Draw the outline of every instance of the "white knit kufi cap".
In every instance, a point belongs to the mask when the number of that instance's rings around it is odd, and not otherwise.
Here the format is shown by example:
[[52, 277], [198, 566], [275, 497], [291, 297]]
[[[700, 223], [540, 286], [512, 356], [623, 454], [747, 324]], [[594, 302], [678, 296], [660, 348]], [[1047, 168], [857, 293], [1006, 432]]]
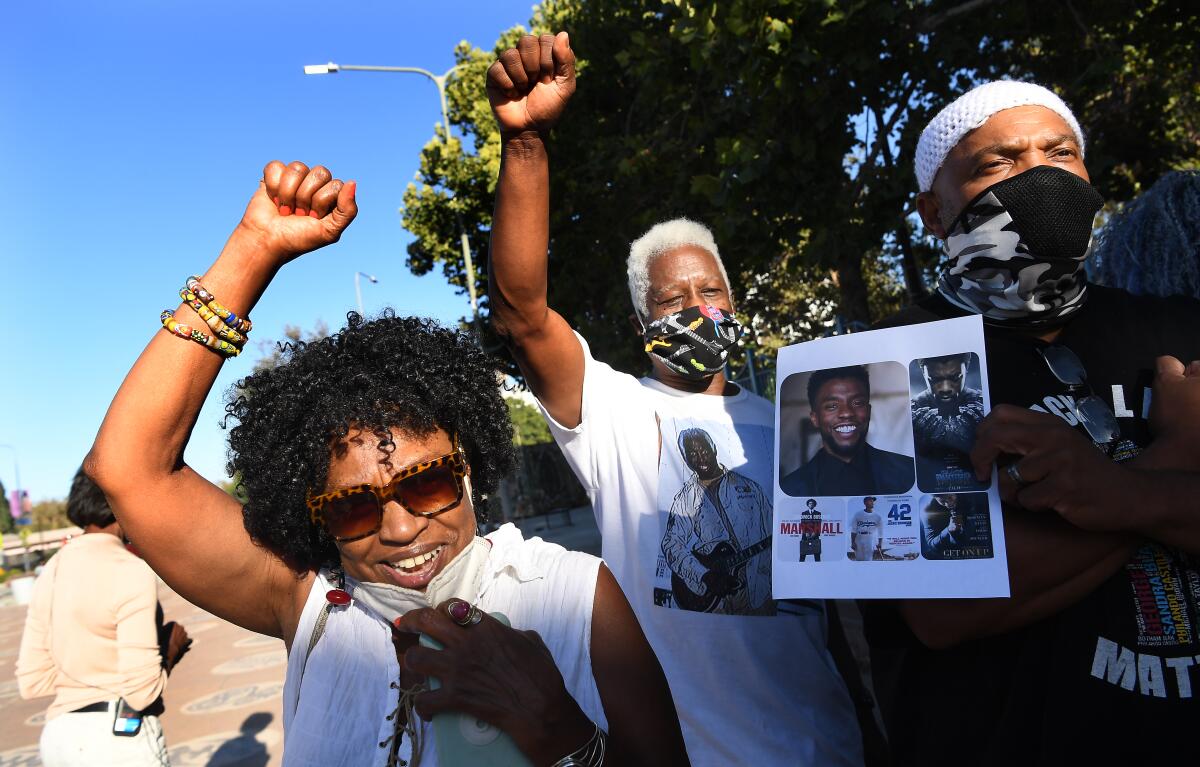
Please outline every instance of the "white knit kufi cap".
[[936, 175], [949, 151], [969, 132], [981, 126], [995, 113], [1010, 108], [1029, 105], [1042, 106], [1055, 112], [1069, 125], [1079, 143], [1081, 155], [1084, 149], [1084, 136], [1075, 116], [1061, 98], [1045, 87], [1031, 83], [1007, 80], [997, 80], [980, 85], [961, 96], [940, 111], [923, 130], [917, 145], [915, 167], [920, 192], [929, 191]]

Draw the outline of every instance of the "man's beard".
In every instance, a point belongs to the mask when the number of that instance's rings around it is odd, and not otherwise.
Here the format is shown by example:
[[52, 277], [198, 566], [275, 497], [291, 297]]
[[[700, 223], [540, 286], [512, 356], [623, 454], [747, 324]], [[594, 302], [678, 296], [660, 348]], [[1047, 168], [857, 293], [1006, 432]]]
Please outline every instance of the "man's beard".
[[839, 445], [831, 434], [822, 433], [822, 441], [826, 449], [833, 454], [843, 457], [849, 457], [854, 455], [859, 449], [866, 438], [865, 430], [858, 430], [861, 435], [855, 443], [844, 448]]

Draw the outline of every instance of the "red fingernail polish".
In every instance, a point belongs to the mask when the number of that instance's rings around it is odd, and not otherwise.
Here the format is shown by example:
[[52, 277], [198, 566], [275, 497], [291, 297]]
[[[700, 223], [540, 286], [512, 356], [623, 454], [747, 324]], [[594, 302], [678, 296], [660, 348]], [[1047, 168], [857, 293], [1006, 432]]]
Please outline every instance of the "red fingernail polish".
[[308, 216], [308, 211], [304, 209], [296, 208], [293, 214], [300, 216]]
[[278, 196], [272, 197], [274, 204], [279, 205], [279, 200]]
[[287, 205], [281, 205], [279, 208], [279, 214], [286, 216], [291, 215], [291, 207]]
[[397, 618], [392, 621], [394, 627], [399, 628], [402, 619], [401, 617], [397, 617]]
[[313, 211], [309, 211], [308, 215], [311, 217], [316, 218], [321, 218], [315, 210]]

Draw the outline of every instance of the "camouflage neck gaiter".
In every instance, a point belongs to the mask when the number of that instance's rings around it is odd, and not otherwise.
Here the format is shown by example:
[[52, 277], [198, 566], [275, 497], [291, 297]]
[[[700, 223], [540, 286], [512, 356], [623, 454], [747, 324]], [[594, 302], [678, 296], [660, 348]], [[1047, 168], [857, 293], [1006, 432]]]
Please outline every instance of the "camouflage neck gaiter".
[[700, 379], [718, 373], [724, 366], [729, 354], [729, 349], [738, 343], [743, 331], [742, 325], [732, 315], [712, 306], [696, 306], [652, 320], [644, 330], [645, 351], [657, 357], [672, 371], [687, 378]]
[[1087, 296], [1083, 265], [1092, 248], [1092, 225], [1104, 199], [1088, 182], [1066, 170], [1042, 165], [990, 186], [968, 204], [950, 228], [943, 247], [951, 261], [939, 280], [939, 290], [947, 300], [969, 311], [983, 315], [989, 323], [1010, 326], [1039, 326], [1057, 323], [1081, 308]]

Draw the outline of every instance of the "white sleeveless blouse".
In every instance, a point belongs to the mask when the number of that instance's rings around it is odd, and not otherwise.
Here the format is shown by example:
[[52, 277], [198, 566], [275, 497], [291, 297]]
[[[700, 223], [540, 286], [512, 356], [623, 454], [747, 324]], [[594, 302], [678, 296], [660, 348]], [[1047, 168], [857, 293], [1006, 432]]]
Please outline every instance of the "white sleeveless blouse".
[[[325, 572], [317, 574], [302, 612], [289, 655], [283, 697], [284, 767], [384, 767], [389, 749], [378, 746], [392, 735], [394, 724], [385, 718], [397, 707], [398, 694], [390, 686], [400, 675], [389, 624], [357, 602], [330, 611], [324, 631], [306, 662], [309, 641], [331, 585]], [[492, 543], [476, 604], [485, 611], [505, 613], [513, 628], [537, 631], [550, 651], [569, 692], [587, 716], [607, 731], [607, 724], [591, 669], [590, 644], [593, 604], [600, 559], [534, 538], [525, 541], [517, 527], [507, 524], [486, 537]], [[420, 719], [424, 746], [421, 767], [435, 767], [438, 763], [432, 727]], [[400, 758], [412, 759], [407, 736], [400, 747]]]

